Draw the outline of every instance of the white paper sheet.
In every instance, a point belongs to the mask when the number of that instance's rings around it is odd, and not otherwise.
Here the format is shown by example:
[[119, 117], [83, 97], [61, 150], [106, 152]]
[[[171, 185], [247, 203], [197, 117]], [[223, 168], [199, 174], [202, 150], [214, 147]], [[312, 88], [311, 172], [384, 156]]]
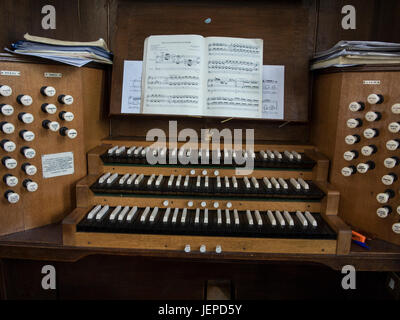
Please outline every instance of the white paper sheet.
[[284, 119], [284, 66], [264, 65], [263, 68], [263, 88], [262, 116], [260, 116], [264, 119]]
[[124, 63], [123, 86], [122, 90], [122, 94], [121, 113], [140, 113], [141, 87], [142, 65], [142, 61], [130, 61], [126, 60]]

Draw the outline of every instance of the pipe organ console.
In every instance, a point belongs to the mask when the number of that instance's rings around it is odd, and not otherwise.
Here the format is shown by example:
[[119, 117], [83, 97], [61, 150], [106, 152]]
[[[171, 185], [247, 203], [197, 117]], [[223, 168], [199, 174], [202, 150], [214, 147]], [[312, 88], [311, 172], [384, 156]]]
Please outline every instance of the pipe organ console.
[[[210, 145], [210, 149], [180, 148], [153, 147], [147, 142], [106, 140], [104, 144], [90, 151], [88, 155], [89, 175], [77, 184], [77, 208], [63, 222], [63, 242], [68, 245], [181, 251], [219, 254], [224, 253], [252, 254], [278, 252], [297, 253], [348, 254], [351, 232], [336, 215], [338, 195], [326, 182], [328, 161], [310, 146], [300, 146], [258, 145], [254, 152], [239, 150], [220, 150]], [[148, 154], [170, 156], [193, 153], [196, 158], [220, 159], [220, 164], [190, 164], [186, 165], [152, 164], [148, 162]], [[255, 168], [251, 175], [237, 176], [235, 169], [241, 166], [234, 160], [238, 157], [253, 157]]]
[[400, 185], [399, 181], [400, 171], [400, 95], [398, 89], [400, 82], [400, 72], [393, 69], [385, 72], [381, 71], [372, 71], [366, 68], [359, 72], [355, 71], [319, 74], [315, 81], [312, 136], [313, 142], [321, 152], [327, 155], [331, 162], [330, 183], [340, 191], [341, 197], [339, 211], [341, 217], [356, 230], [381, 239], [400, 245]]
[[[96, 114], [89, 118], [85, 109], [95, 108], [100, 111], [100, 106], [104, 70], [87, 68], [79, 69], [67, 66], [32, 63], [23, 60], [12, 62], [2, 57], [0, 64], [0, 235], [25, 230], [60, 221], [74, 206], [73, 186], [76, 182], [87, 174], [85, 152], [93, 147], [85, 137], [91, 136], [83, 131], [91, 128], [94, 132], [103, 131], [106, 127]], [[90, 85], [83, 81], [93, 81]]]

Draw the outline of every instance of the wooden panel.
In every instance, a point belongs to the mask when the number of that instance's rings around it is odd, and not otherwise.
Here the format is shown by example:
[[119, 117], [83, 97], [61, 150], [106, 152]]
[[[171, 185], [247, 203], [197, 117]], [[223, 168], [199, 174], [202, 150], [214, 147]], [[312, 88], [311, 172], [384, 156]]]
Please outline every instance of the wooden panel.
[[[327, 155], [332, 161], [330, 181], [341, 193], [339, 212], [340, 216], [355, 229], [396, 244], [400, 244], [400, 235], [395, 234], [392, 230], [392, 225], [400, 220], [396, 210], [400, 203], [399, 191], [400, 187], [399, 179], [390, 186], [385, 185], [380, 181], [383, 175], [393, 172], [399, 177], [400, 173], [399, 165], [392, 169], [385, 168], [383, 164], [384, 159], [398, 154], [398, 152], [387, 150], [385, 145], [388, 140], [398, 138], [398, 134], [388, 132], [388, 123], [400, 121], [400, 117], [391, 112], [391, 105], [400, 102], [400, 96], [397, 89], [400, 83], [400, 72], [345, 72], [318, 76], [316, 86], [320, 91], [316, 92], [314, 109], [316, 117], [314, 121], [315, 127], [313, 131], [316, 145], [323, 150], [328, 150]], [[376, 198], [377, 194], [391, 188], [396, 196], [387, 203], [393, 210], [392, 214], [386, 219], [379, 218], [376, 213], [377, 208], [384, 206], [377, 202]], [[376, 168], [364, 174], [357, 173], [349, 177], [342, 176], [341, 169], [346, 166], [358, 164], [369, 160], [375, 162]], [[367, 96], [371, 93], [378, 93], [384, 96], [384, 103], [377, 105], [371, 105], [367, 103]], [[382, 115], [382, 119], [372, 123], [365, 120], [364, 115], [369, 111], [379, 111]], [[348, 107], [352, 101], [363, 101], [366, 106], [364, 111], [356, 112], [351, 112]], [[370, 156], [362, 156], [361, 151], [362, 146], [374, 144], [379, 151]], [[364, 121], [361, 127], [353, 129], [347, 128], [346, 121], [350, 118], [360, 118]], [[345, 143], [344, 138], [350, 134], [357, 134], [361, 136], [361, 142], [351, 146]], [[363, 131], [367, 128], [375, 128], [379, 130], [379, 136], [372, 139], [366, 139], [363, 135]], [[349, 162], [343, 159], [344, 151], [355, 150], [359, 152], [359, 158]], [[362, 80], [380, 80], [380, 85], [364, 85]], [[335, 119], [329, 123], [326, 118]]]
[[[62, 40], [81, 41], [90, 41], [102, 38], [108, 42], [109, 38], [108, 31], [108, 0], [71, 0], [67, 1], [59, 0], [2, 0], [0, 3], [0, 12], [2, 12], [2, 18], [0, 21], [0, 48], [8, 47], [13, 42], [23, 39], [23, 35], [27, 32], [33, 35], [54, 38]], [[43, 29], [41, 23], [42, 19], [45, 15], [41, 13], [41, 8], [46, 5], [53, 5], [56, 10], [56, 29]]]
[[[123, 60], [143, 60], [143, 44], [146, 37], [159, 34], [199, 34], [205, 36], [223, 36], [257, 38], [264, 38], [264, 64], [272, 64], [285, 65], [285, 120], [306, 121], [307, 117], [309, 84], [308, 77], [308, 59], [312, 55], [315, 30], [315, 1], [303, 1], [233, 2], [221, 1], [214, 2], [194, 1], [176, 1], [172, 2], [158, 1], [147, 2], [141, 1], [128, 1], [120, 0], [118, 10], [115, 66], [113, 72], [113, 78], [111, 104], [111, 114], [120, 114], [123, 65]], [[141, 121], [154, 121], [154, 117], [148, 118], [140, 117]], [[207, 24], [203, 21], [209, 16], [213, 23]], [[205, 120], [197, 120], [201, 124]]]
[[[73, 189], [75, 182], [82, 178], [87, 173], [85, 151], [90, 148], [86, 147], [84, 121], [85, 114], [100, 109], [98, 98], [92, 100], [93, 96], [100, 97], [101, 86], [94, 79], [102, 79], [103, 70], [76, 69], [69, 66], [4, 62], [0, 64], [2, 70], [20, 71], [22, 76], [0, 76], [0, 83], [12, 86], [13, 94], [9, 97], [0, 97], [0, 103], [6, 103], [14, 106], [14, 114], [10, 116], [0, 115], [0, 121], [6, 121], [14, 124], [15, 130], [13, 134], [7, 135], [3, 133], [0, 134], [1, 139], [7, 139], [15, 142], [17, 148], [13, 153], [7, 153], [0, 148], [0, 158], [9, 155], [18, 161], [18, 167], [10, 171], [0, 164], [0, 175], [1, 179], [6, 174], [14, 174], [19, 180], [18, 185], [13, 188], [7, 187], [2, 180], [0, 186], [0, 206], [1, 210], [0, 219], [0, 234], [15, 232], [59, 221], [73, 208], [75, 200]], [[43, 179], [41, 156], [63, 152], [73, 152], [74, 160], [74, 174], [51, 178]], [[62, 136], [57, 132], [51, 132], [42, 127], [42, 120], [58, 121], [63, 126], [76, 129], [78, 133], [77, 139], [72, 140]], [[103, 128], [104, 124], [98, 117], [87, 117], [85, 123], [88, 128], [96, 132]], [[5, 191], [10, 189], [18, 193], [22, 199], [14, 205], [9, 204], [4, 196]], [[29, 178], [39, 184], [39, 190], [33, 193], [28, 192], [22, 185], [23, 180]], [[24, 107], [16, 102], [16, 98], [20, 94], [29, 94], [33, 99], [32, 106]], [[57, 100], [58, 94], [71, 94], [74, 98], [74, 103], [70, 106], [61, 105]], [[44, 97], [40, 92], [40, 88], [45, 85], [52, 85], [57, 91], [56, 97]], [[38, 171], [33, 177], [27, 176], [21, 169], [22, 163], [29, 163], [36, 166]], [[30, 124], [24, 124], [17, 119], [20, 112], [30, 112], [34, 117], [34, 122]], [[35, 148], [36, 154], [35, 159], [26, 159], [19, 151], [24, 146]], [[40, 106], [44, 103], [54, 103], [58, 109], [56, 114], [50, 115], [42, 111]], [[33, 131], [36, 136], [34, 141], [26, 142], [18, 135], [22, 129]], [[74, 112], [75, 119], [71, 122], [66, 122], [57, 117], [62, 110]], [[62, 78], [44, 78], [44, 72], [62, 73]], [[92, 86], [85, 86], [88, 95], [83, 94], [82, 82], [84, 80], [92, 79]], [[91, 138], [88, 144], [99, 143], [97, 139]], [[89, 76], [83, 75], [89, 71]]]

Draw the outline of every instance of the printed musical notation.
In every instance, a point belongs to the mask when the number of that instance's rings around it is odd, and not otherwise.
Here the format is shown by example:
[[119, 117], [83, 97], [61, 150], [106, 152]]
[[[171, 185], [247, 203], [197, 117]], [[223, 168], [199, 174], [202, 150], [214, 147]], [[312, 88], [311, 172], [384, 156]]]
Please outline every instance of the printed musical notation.
[[214, 91], [222, 88], [226, 89], [245, 90], [258, 90], [259, 88], [259, 81], [242, 78], [216, 77], [208, 79], [207, 83], [208, 91]]
[[194, 104], [194, 105], [198, 104], [199, 100], [199, 97], [194, 95], [174, 95], [154, 94], [148, 94], [150, 95], [146, 95], [146, 101], [147, 105], [155, 105], [166, 104], [179, 105], [186, 104], [184, 105], [190, 104]]
[[237, 55], [241, 56], [246, 55], [256, 55], [260, 54], [261, 50], [262, 49], [258, 46], [254, 45], [247, 45], [236, 43], [212, 43], [208, 44], [208, 49], [209, 55], [215, 55], [219, 54], [230, 55]]
[[160, 88], [164, 89], [173, 88], [175, 89], [180, 88], [191, 88], [200, 86], [200, 78], [197, 76], [188, 76], [172, 75], [167, 76], [147, 76], [147, 85], [149, 89]]
[[240, 60], [230, 60], [226, 59], [228, 60], [209, 60], [208, 65], [208, 72], [211, 73], [219, 73], [223, 72], [230, 73], [255, 72], [259, 71], [260, 65], [259, 63], [255, 62], [251, 62]]
[[259, 100], [257, 99], [251, 99], [236, 97], [230, 98], [232, 97], [211, 97], [207, 98], [207, 106], [224, 105], [236, 106], [247, 107], [256, 107], [256, 109], [259, 105]]
[[196, 66], [200, 64], [200, 57], [201, 56], [172, 54], [164, 52], [161, 52], [160, 54], [156, 56], [155, 62], [158, 64], [169, 64], [182, 65], [188, 67], [192, 67]]

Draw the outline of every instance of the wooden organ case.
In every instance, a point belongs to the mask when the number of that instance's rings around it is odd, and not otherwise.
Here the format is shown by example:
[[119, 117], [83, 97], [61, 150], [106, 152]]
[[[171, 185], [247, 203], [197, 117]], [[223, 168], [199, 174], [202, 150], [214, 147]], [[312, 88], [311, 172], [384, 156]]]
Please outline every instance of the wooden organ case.
[[314, 95], [312, 140], [321, 152], [327, 155], [331, 162], [330, 176], [329, 180], [341, 193], [339, 212], [340, 216], [356, 230], [381, 239], [400, 245], [400, 184], [399, 180], [400, 170], [400, 96], [398, 89], [400, 82], [400, 73], [397, 67], [364, 67], [347, 69], [336, 72], [326, 72], [318, 74], [315, 81]]
[[0, 235], [31, 229], [62, 220], [74, 206], [75, 197], [73, 190], [76, 182], [87, 174], [86, 152], [99, 142], [98, 134], [104, 135], [108, 126], [101, 112], [102, 108], [105, 77], [105, 71], [101, 69], [89, 68], [78, 69], [73, 67], [35, 62], [28, 59], [17, 59], [4, 54], [0, 61], [0, 92], [0, 145], [0, 179]]

